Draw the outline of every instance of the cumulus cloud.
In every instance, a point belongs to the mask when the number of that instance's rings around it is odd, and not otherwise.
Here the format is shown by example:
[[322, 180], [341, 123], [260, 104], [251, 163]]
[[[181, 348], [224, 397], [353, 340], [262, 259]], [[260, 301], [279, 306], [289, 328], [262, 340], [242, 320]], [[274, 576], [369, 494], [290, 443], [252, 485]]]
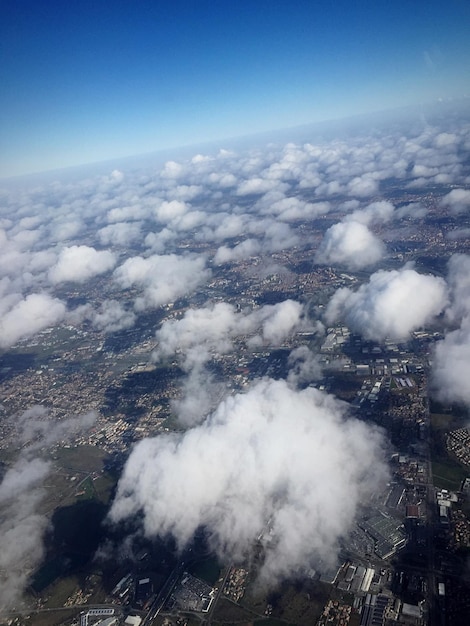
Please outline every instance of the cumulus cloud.
[[[318, 356], [307, 346], [301, 345], [291, 351], [288, 361], [289, 371], [287, 381], [295, 387], [309, 384], [321, 378], [322, 374], [322, 370]], [[323, 334], [324, 330], [323, 325], [319, 322], [317, 325], [317, 331]]]
[[334, 225], [327, 230], [315, 257], [316, 263], [329, 264], [337, 264], [344, 265], [353, 269], [359, 269], [375, 263], [381, 259], [385, 253], [385, 247], [382, 241], [370, 231], [366, 225], [352, 220], [348, 220]]
[[249, 557], [258, 540], [264, 548], [264, 559], [259, 576], [264, 583], [272, 584], [321, 560], [331, 563], [335, 558], [340, 540], [350, 529], [359, 508], [386, 477], [380, 432], [346, 416], [345, 406], [332, 397], [312, 388], [294, 392], [284, 381], [265, 380], [255, 383], [247, 393], [227, 398], [207, 420], [184, 433], [144, 440], [135, 447], [125, 467], [110, 514], [111, 521], [117, 522], [142, 512], [145, 533], [149, 536], [172, 534], [182, 549], [193, 538], [196, 529], [206, 528], [211, 546], [222, 559], [236, 560]]
[[364, 176], [354, 178], [348, 183], [347, 188], [350, 195], [358, 197], [366, 197], [371, 196], [378, 193], [379, 187], [377, 181], [371, 177], [367, 175], [362, 175]]
[[282, 193], [277, 191], [273, 192], [272, 191], [267, 193], [259, 200], [255, 203], [255, 209], [264, 214], [276, 216], [278, 220], [289, 222], [311, 219], [325, 214], [329, 212], [331, 208], [331, 202], [316, 202], [314, 203], [303, 200], [297, 197], [287, 197]]
[[357, 291], [346, 288], [339, 289], [330, 300], [326, 312], [326, 320], [330, 324], [342, 319], [354, 330], [369, 339], [382, 340], [387, 337], [398, 339], [407, 337], [410, 332], [432, 322], [446, 307], [448, 295], [445, 281], [439, 277], [421, 274], [406, 266], [399, 270], [386, 271], [381, 270], [371, 275], [369, 282], [361, 285]]
[[134, 313], [125, 309], [125, 308], [122, 304], [115, 300], [108, 300], [103, 303], [100, 310], [93, 315], [92, 322], [95, 328], [105, 332], [110, 333], [129, 328], [133, 326], [136, 318]]
[[214, 376], [205, 366], [204, 362], [199, 363], [193, 363], [191, 368], [183, 380], [179, 395], [171, 400], [171, 404], [172, 410], [177, 417], [179, 423], [185, 427], [192, 426], [199, 423], [205, 419], [210, 412], [215, 408], [222, 397], [226, 394], [227, 388], [225, 383], [216, 380]]
[[347, 218], [365, 225], [369, 225], [373, 223], [385, 223], [391, 220], [394, 215], [395, 209], [394, 205], [391, 202], [382, 200], [368, 204], [365, 208], [355, 211]]
[[466, 316], [470, 315], [470, 255], [462, 254], [453, 254], [449, 260], [448, 265], [448, 275], [447, 279], [451, 292], [451, 301], [446, 313], [447, 318], [454, 323], [460, 323]]
[[470, 256], [463, 254], [455, 254], [449, 259], [448, 268], [448, 281], [450, 289], [450, 303], [446, 311], [446, 320], [451, 324], [451, 329], [445, 335], [443, 340], [438, 342], [435, 347], [432, 372], [432, 386], [437, 397], [446, 402], [457, 402], [470, 406], [470, 391], [468, 382], [470, 375]]
[[284, 190], [288, 188], [288, 185], [284, 184], [280, 184], [276, 181], [268, 179], [264, 179], [259, 177], [254, 177], [240, 183], [237, 188], [236, 193], [239, 196], [263, 194], [271, 190], [276, 188]]
[[18, 440], [27, 445], [27, 454], [30, 455], [37, 450], [41, 450], [59, 442], [64, 442], [68, 441], [79, 433], [88, 429], [95, 423], [97, 416], [94, 410], [82, 415], [74, 416], [61, 420], [56, 420], [51, 417], [47, 409], [42, 406], [34, 406], [24, 412], [15, 418], [15, 426], [18, 436]]
[[470, 228], [466, 227], [462, 228], [458, 228], [453, 230], [446, 233], [446, 238], [452, 241], [457, 241], [463, 239], [469, 239], [470, 237]]
[[160, 206], [155, 211], [157, 219], [161, 222], [166, 223], [185, 214], [189, 208], [187, 203], [177, 200], [163, 201]]
[[147, 258], [139, 256], [130, 258], [114, 271], [114, 279], [124, 290], [133, 286], [141, 286], [143, 290], [143, 295], [135, 300], [136, 310], [143, 310], [158, 307], [171, 302], [191, 292], [209, 278], [211, 272], [206, 267], [205, 257], [198, 255], [188, 255], [180, 256], [172, 254], [169, 255], [153, 255]]
[[46, 494], [44, 483], [53, 468], [51, 462], [43, 460], [39, 455], [52, 445], [60, 441], [69, 441], [80, 432], [89, 428], [96, 419], [96, 414], [92, 413], [59, 421], [55, 421], [49, 418], [47, 410], [42, 407], [33, 407], [20, 415], [13, 417], [19, 440], [23, 445], [18, 459], [9, 467], [0, 484], [0, 608], [7, 609], [18, 606], [31, 574], [41, 561], [44, 554], [43, 536], [49, 524], [49, 518], [39, 510]]
[[135, 222], [127, 223], [125, 222], [116, 222], [118, 223], [109, 224], [98, 231], [98, 236], [102, 245], [126, 246], [140, 239], [141, 235], [141, 222]]
[[448, 208], [454, 213], [461, 213], [470, 209], [470, 190], [464, 189], [453, 189], [452, 191], [442, 197], [441, 202], [441, 206]]
[[457, 402], [470, 406], [470, 317], [466, 317], [463, 321], [461, 327], [446, 334], [445, 338], [435, 345], [432, 373], [432, 382], [436, 396], [444, 402]]
[[163, 178], [174, 179], [181, 177], [184, 173], [184, 167], [180, 164], [174, 161], [167, 161], [159, 175]]
[[22, 458], [7, 471], [0, 486], [0, 509], [2, 513], [0, 524], [0, 608], [5, 609], [16, 607], [26, 586], [30, 573], [43, 557], [44, 551], [42, 539], [48, 525], [48, 519], [36, 511], [46, 492], [40, 486], [50, 471], [50, 464], [40, 459], [29, 460]]
[[54, 325], [61, 321], [64, 317], [66, 312], [66, 305], [60, 300], [43, 293], [38, 293], [29, 295], [4, 311], [0, 318], [0, 346], [4, 348], [12, 345], [22, 338], [29, 337], [46, 328]]
[[92, 232], [100, 245], [119, 249], [120, 255], [128, 245], [139, 245], [142, 231], [146, 233], [142, 246], [157, 254], [173, 252], [189, 237], [219, 247], [215, 262], [245, 259], [255, 252], [260, 256], [305, 243], [308, 231], [302, 223], [322, 216], [334, 207], [328, 200], [339, 194], [355, 198], [348, 204], [344, 202], [337, 208], [354, 213], [345, 218], [368, 226], [406, 217], [412, 219], [424, 214], [425, 208], [413, 206], [393, 209], [391, 204], [381, 199], [363, 208], [379, 192], [383, 180], [401, 180], [404, 186], [447, 184], [459, 185], [443, 198], [443, 205], [456, 212], [468, 210], [468, 169], [466, 165], [470, 133], [469, 124], [460, 118], [449, 116], [434, 120], [431, 125], [396, 123], [392, 128], [376, 127], [371, 134], [367, 128], [359, 128], [345, 136], [309, 136], [309, 142], [280, 142], [235, 153], [227, 151], [167, 162], [159, 172], [150, 160], [143, 169], [115, 170], [108, 173], [28, 188], [3, 190], [0, 220], [0, 274], [12, 278], [11, 292], [21, 298], [46, 287], [49, 278], [55, 284], [71, 281], [84, 282], [95, 274], [115, 267], [110, 255], [116, 250], [93, 251], [101, 256], [86, 262], [85, 251], [90, 252]]
[[62, 249], [56, 264], [49, 270], [49, 279], [54, 284], [68, 281], [82, 283], [93, 277], [112, 270], [116, 263], [116, 256], [111, 252], [106, 250], [98, 251], [94, 248], [86, 245], [74, 245]]
[[135, 324], [136, 316], [132, 310], [128, 310], [123, 304], [116, 300], [106, 300], [101, 303], [99, 308], [95, 309], [89, 304], [79, 307], [68, 314], [67, 319], [76, 324], [88, 319], [95, 329], [107, 333], [111, 333], [130, 328]]
[[164, 322], [156, 334], [158, 345], [153, 357], [159, 359], [173, 355], [178, 351], [183, 355], [183, 363], [187, 369], [198, 363], [206, 362], [212, 353], [223, 354], [233, 350], [233, 340], [238, 337], [244, 337], [250, 346], [261, 345], [279, 345], [303, 323], [303, 306], [291, 299], [274, 305], [267, 305], [251, 310], [239, 311], [232, 305], [222, 302], [203, 308], [188, 310], [180, 320], [169, 320]]
[[261, 244], [257, 239], [249, 238], [230, 248], [230, 247], [224, 245], [218, 248], [214, 257], [214, 263], [218, 265], [235, 261], [240, 261], [259, 254], [261, 251]]
[[285, 339], [301, 328], [307, 327], [303, 314], [303, 306], [291, 299], [274, 305], [267, 305], [251, 310], [238, 310], [232, 305], [222, 302], [210, 305], [203, 308], [188, 310], [180, 320], [165, 320], [156, 334], [158, 345], [152, 356], [154, 360], [159, 361], [169, 357], [178, 359], [183, 370], [187, 372], [187, 377], [183, 380], [180, 397], [173, 402], [173, 408], [182, 424], [189, 425], [200, 422], [215, 405], [215, 401], [220, 399], [225, 387], [214, 380], [207, 370], [206, 365], [212, 357], [226, 354], [234, 350], [236, 341], [239, 349], [281, 345]]

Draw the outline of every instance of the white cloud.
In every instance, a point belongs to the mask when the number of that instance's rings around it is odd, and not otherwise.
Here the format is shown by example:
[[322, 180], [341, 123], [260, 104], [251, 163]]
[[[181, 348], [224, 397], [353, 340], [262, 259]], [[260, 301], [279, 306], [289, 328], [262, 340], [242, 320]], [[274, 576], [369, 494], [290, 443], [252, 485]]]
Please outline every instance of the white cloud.
[[184, 169], [182, 165], [174, 161], [169, 161], [165, 163], [164, 167], [160, 173], [161, 178], [176, 179], [181, 177], [184, 173]]
[[[288, 382], [295, 387], [299, 385], [310, 384], [314, 381], [322, 377], [322, 370], [318, 356], [304, 344], [291, 351], [288, 361], [289, 368]], [[323, 326], [319, 322], [317, 330], [323, 334], [324, 330]]]
[[84, 245], [74, 245], [62, 249], [56, 264], [49, 270], [49, 278], [51, 282], [55, 284], [63, 282], [77, 282], [82, 283], [93, 277], [112, 270], [116, 263], [116, 256], [111, 252], [106, 250], [98, 251], [95, 248]]
[[45, 480], [53, 469], [51, 462], [38, 458], [39, 450], [43, 451], [58, 441], [69, 441], [79, 433], [89, 428], [96, 419], [96, 414], [92, 413], [59, 421], [49, 419], [47, 410], [36, 406], [13, 418], [19, 434], [19, 441], [24, 445], [17, 460], [7, 470], [0, 484], [0, 608], [5, 609], [18, 607], [32, 571], [39, 565], [44, 554], [44, 534], [49, 525], [49, 519], [41, 510], [46, 491], [44, 487]]
[[366, 225], [352, 220], [348, 220], [334, 225], [327, 230], [315, 258], [317, 263], [328, 264], [337, 264], [344, 265], [353, 269], [360, 269], [375, 263], [379, 261], [385, 254], [385, 247], [382, 241], [371, 232]]
[[470, 317], [465, 317], [460, 328], [446, 334], [445, 338], [435, 345], [432, 373], [432, 381], [437, 397], [445, 402], [457, 402], [470, 406]]
[[192, 255], [179, 256], [174, 254], [168, 255], [153, 255], [147, 258], [139, 256], [127, 259], [122, 265], [115, 270], [114, 277], [123, 290], [133, 286], [141, 286], [144, 294], [135, 301], [136, 310], [142, 310], [158, 307], [171, 302], [178, 298], [190, 293], [209, 278], [210, 272], [206, 267], [206, 260], [204, 256]]
[[256, 203], [256, 206], [261, 208], [262, 212], [265, 214], [276, 216], [278, 220], [289, 222], [312, 219], [325, 214], [332, 208], [330, 202], [319, 202], [313, 203], [302, 200], [296, 197], [286, 197], [282, 194], [275, 194], [281, 197], [271, 199], [273, 192], [267, 194]]
[[41, 484], [50, 471], [50, 464], [44, 460], [20, 458], [6, 473], [0, 485], [0, 509], [2, 513], [0, 520], [0, 608], [5, 609], [16, 607], [20, 601], [23, 591], [26, 587], [31, 570], [40, 562], [44, 554], [43, 537], [49, 522], [45, 516], [38, 513], [37, 510], [45, 494]]
[[[470, 256], [463, 254], [455, 254], [449, 259], [448, 268], [448, 281], [451, 295], [450, 304], [446, 311], [446, 318], [454, 328], [446, 333], [444, 339], [435, 345], [432, 373], [432, 382], [436, 396], [446, 402], [458, 402], [470, 406], [470, 388], [468, 382], [470, 378]], [[460, 326], [455, 329], [455, 324]]]
[[288, 188], [288, 185], [284, 184], [279, 184], [277, 181], [256, 177], [240, 182], [235, 193], [239, 196], [243, 196], [268, 193], [267, 192], [274, 189], [280, 189], [284, 190]]
[[382, 200], [368, 204], [365, 208], [355, 211], [345, 218], [365, 225], [369, 225], [373, 223], [384, 223], [388, 222], [393, 218], [395, 210], [394, 206], [391, 202]]
[[464, 189], [454, 189], [442, 198], [440, 203], [442, 207], [450, 208], [451, 211], [455, 213], [461, 213], [470, 209], [470, 190]]
[[455, 254], [450, 257], [448, 264], [448, 281], [451, 291], [451, 300], [450, 305], [446, 311], [447, 318], [453, 323], [460, 323], [462, 319], [470, 315], [470, 255], [462, 254]]
[[101, 305], [100, 310], [92, 312], [90, 317], [93, 325], [95, 328], [106, 333], [111, 333], [132, 327], [134, 325], [136, 317], [132, 311], [128, 311], [121, 303], [115, 300], [106, 300]]
[[170, 357], [177, 357], [181, 366], [188, 374], [182, 385], [180, 397], [173, 401], [173, 407], [182, 423], [186, 425], [194, 424], [206, 416], [209, 410], [214, 407], [214, 399], [220, 399], [224, 386], [213, 381], [205, 366], [214, 355], [226, 354], [234, 350], [236, 341], [239, 349], [243, 347], [278, 346], [299, 329], [308, 327], [303, 315], [303, 307], [295, 301], [287, 300], [275, 305], [267, 305], [251, 310], [238, 310], [232, 305], [222, 302], [197, 309], [189, 309], [180, 320], [165, 320], [156, 334], [158, 345], [152, 356], [157, 361]]
[[155, 212], [157, 220], [164, 223], [169, 222], [175, 218], [180, 217], [186, 213], [189, 209], [189, 205], [187, 203], [177, 200], [163, 201], [157, 208]]
[[274, 305], [267, 305], [251, 310], [237, 311], [234, 306], [223, 302], [197, 309], [189, 309], [181, 319], [165, 321], [157, 332], [156, 337], [159, 343], [156, 351], [153, 356], [157, 359], [173, 355], [178, 351], [182, 353], [183, 361], [187, 369], [207, 361], [212, 353], [223, 354], [233, 350], [233, 340], [238, 337], [244, 338], [252, 344], [279, 345], [292, 333], [299, 329], [303, 321], [303, 306], [291, 299]]
[[331, 324], [340, 319], [344, 320], [353, 330], [370, 339], [381, 340], [387, 337], [398, 339], [407, 337], [410, 332], [432, 322], [443, 310], [447, 303], [447, 288], [444, 280], [434, 276], [421, 274], [405, 266], [400, 270], [385, 271], [381, 270], [371, 275], [368, 283], [362, 284], [356, 292], [348, 288], [339, 289], [330, 300], [326, 313], [327, 322]]
[[231, 248], [224, 246], [219, 247], [214, 257], [214, 263], [218, 265], [235, 261], [240, 261], [259, 254], [261, 250], [261, 244], [257, 239], [249, 238]]
[[139, 240], [141, 236], [141, 222], [135, 222], [128, 223], [124, 222], [117, 222], [106, 226], [99, 230], [97, 234], [102, 245], [126, 246]]
[[0, 346], [5, 348], [12, 345], [22, 338], [29, 337], [46, 328], [54, 325], [61, 321], [64, 317], [66, 312], [66, 306], [61, 300], [42, 293], [28, 295], [5, 311], [0, 319]]
[[348, 183], [347, 188], [350, 195], [358, 197], [366, 197], [371, 196], [378, 193], [378, 189], [379, 189], [377, 181], [367, 175], [362, 175], [364, 176], [354, 178]]
[[118, 521], [142, 512], [145, 531], [148, 536], [172, 534], [181, 548], [189, 542], [199, 527], [206, 527], [211, 547], [223, 558], [237, 560], [250, 554], [260, 536], [266, 555], [259, 575], [262, 581], [272, 584], [320, 560], [331, 563], [335, 559], [339, 542], [352, 526], [358, 509], [386, 478], [380, 433], [363, 423], [345, 416], [345, 406], [332, 397], [312, 388], [294, 392], [284, 381], [264, 380], [253, 385], [247, 393], [227, 398], [207, 420], [184, 433], [144, 440], [135, 447], [125, 467], [110, 514], [111, 520]]

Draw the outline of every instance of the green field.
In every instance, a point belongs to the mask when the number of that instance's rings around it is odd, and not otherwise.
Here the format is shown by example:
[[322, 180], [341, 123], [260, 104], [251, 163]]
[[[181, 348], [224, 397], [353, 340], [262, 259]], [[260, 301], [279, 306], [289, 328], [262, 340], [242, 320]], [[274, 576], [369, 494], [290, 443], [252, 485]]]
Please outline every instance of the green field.
[[[262, 624], [293, 624], [300, 626], [309, 626], [316, 623], [331, 593], [331, 586], [317, 581], [306, 581], [305, 583], [293, 584], [284, 583], [275, 593], [261, 594], [246, 593], [241, 602], [241, 604], [258, 615], [257, 623]], [[273, 607], [272, 614], [269, 618], [262, 619], [268, 603]]]
[[216, 557], [213, 556], [190, 565], [188, 568], [189, 573], [213, 586], [219, 578], [221, 573], [221, 567]]
[[462, 482], [467, 476], [470, 476], [470, 470], [458, 461], [448, 454], [445, 444], [445, 434], [450, 431], [461, 427], [466, 423], [461, 413], [450, 412], [443, 412], [441, 411], [430, 414], [432, 434], [431, 455], [432, 462], [433, 482], [436, 487], [451, 490], [459, 490]]
[[276, 619], [273, 617], [266, 617], [266, 619], [259, 619], [254, 622], [254, 626], [295, 626], [295, 624], [289, 624], [289, 622], [285, 622], [285, 621], [280, 619]]
[[247, 609], [239, 605], [224, 598], [219, 600], [215, 609], [212, 621], [215, 623], [232, 624], [239, 623], [249, 623], [257, 616]]
[[449, 457], [446, 459], [441, 458], [432, 461], [433, 480], [435, 487], [451, 490], [459, 490], [462, 482], [466, 477], [470, 475], [470, 471], [460, 464]]
[[108, 456], [106, 452], [97, 446], [84, 445], [80, 446], [67, 448], [63, 447], [58, 449], [55, 454], [55, 461], [60, 468], [73, 472], [80, 472], [89, 473], [102, 470], [104, 461]]
[[63, 609], [56, 611], [33, 614], [22, 622], [28, 626], [58, 626], [67, 624], [71, 624], [72, 618], [77, 615], [78, 611], [69, 609]]

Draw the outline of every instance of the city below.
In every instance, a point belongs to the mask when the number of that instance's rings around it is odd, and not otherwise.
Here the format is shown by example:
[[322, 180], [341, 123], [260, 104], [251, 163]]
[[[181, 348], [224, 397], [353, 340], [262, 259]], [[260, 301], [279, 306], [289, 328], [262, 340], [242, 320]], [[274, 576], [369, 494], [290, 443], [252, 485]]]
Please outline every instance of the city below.
[[[178, 163], [170, 160], [161, 171], [113, 172], [110, 176], [4, 192], [3, 229], [10, 256], [5, 261], [5, 301], [15, 292], [3, 329], [0, 359], [0, 416], [1, 624], [20, 626], [206, 625], [305, 626], [456, 626], [470, 623], [470, 499], [469, 340], [470, 126], [444, 116], [418, 130], [395, 128], [346, 138], [258, 148], [240, 155], [227, 151]], [[38, 290], [48, 304], [30, 318], [25, 310]], [[21, 268], [14, 245], [36, 253]], [[22, 321], [35, 320], [31, 331]]]

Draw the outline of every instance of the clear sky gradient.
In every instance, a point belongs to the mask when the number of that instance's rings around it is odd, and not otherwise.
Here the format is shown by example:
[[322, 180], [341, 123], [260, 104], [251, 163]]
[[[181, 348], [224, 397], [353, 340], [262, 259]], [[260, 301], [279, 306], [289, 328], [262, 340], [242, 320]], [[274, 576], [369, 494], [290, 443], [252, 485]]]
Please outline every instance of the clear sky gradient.
[[0, 177], [57, 168], [347, 116], [443, 98], [455, 98], [470, 94], [470, 3], [466, 0], [389, 1], [241, 0], [75, 0], [14, 0], [0, 3]]

